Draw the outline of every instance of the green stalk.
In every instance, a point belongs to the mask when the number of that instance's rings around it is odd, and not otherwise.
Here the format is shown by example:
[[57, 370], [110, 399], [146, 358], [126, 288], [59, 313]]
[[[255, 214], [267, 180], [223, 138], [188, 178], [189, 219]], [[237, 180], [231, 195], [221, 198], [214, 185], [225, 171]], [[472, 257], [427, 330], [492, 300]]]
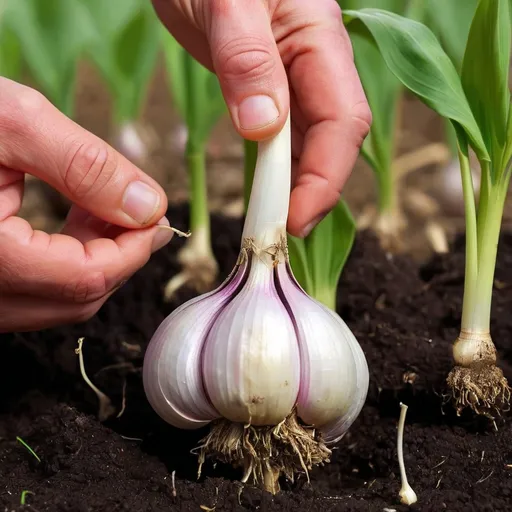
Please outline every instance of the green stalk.
[[378, 206], [379, 212], [382, 217], [387, 216], [394, 216], [398, 202], [397, 193], [395, 183], [395, 178], [393, 169], [391, 168], [384, 170], [382, 169], [376, 173], [378, 189]]
[[478, 276], [478, 241], [477, 218], [474, 190], [468, 152], [462, 152], [459, 147], [458, 152], [461, 172], [465, 212], [466, 234], [465, 273], [463, 307], [461, 326], [464, 329], [472, 324], [473, 313], [476, 308], [476, 302], [478, 299], [476, 292]]
[[403, 87], [401, 86], [396, 88], [393, 98], [393, 107], [390, 122], [392, 136], [389, 138], [388, 143], [381, 147], [375, 148], [378, 155], [378, 159], [382, 167], [377, 174], [377, 180], [379, 192], [378, 204], [380, 216], [392, 218], [399, 214], [398, 210], [399, 206], [396, 175], [393, 166], [393, 161], [397, 152], [397, 145], [403, 109]]
[[453, 158], [457, 157], [458, 151], [458, 143], [457, 136], [455, 130], [453, 126], [449, 120], [443, 117], [444, 130], [445, 140]]
[[185, 72], [189, 86], [191, 90], [187, 98], [187, 113], [188, 137], [185, 154], [190, 184], [190, 227], [195, 240], [193, 244], [196, 249], [209, 256], [211, 251], [210, 219], [209, 215], [205, 155], [205, 139], [200, 132], [202, 114], [198, 99], [205, 95], [202, 87], [201, 70], [191, 55], [186, 55], [185, 62]]
[[[475, 211], [474, 194], [468, 157], [459, 154], [463, 179], [464, 198], [466, 209], [467, 238], [466, 243], [466, 276], [461, 327], [464, 331], [476, 333], [489, 333], [493, 286], [498, 244], [501, 228], [502, 219], [508, 184], [496, 183], [491, 183], [491, 162], [481, 161], [482, 176], [478, 212]], [[466, 196], [466, 189], [471, 196]]]
[[205, 151], [201, 144], [195, 144], [191, 137], [189, 137], [186, 145], [185, 154], [188, 174], [190, 182], [190, 193], [191, 197], [190, 206], [190, 228], [195, 237], [199, 233], [203, 243], [209, 247], [211, 242], [210, 233], [210, 219], [208, 205], [207, 182], [206, 176]]
[[[470, 321], [467, 326], [470, 329], [475, 332], [490, 332], [490, 319], [493, 287], [498, 245], [501, 227], [501, 223], [506, 195], [506, 191], [500, 185], [496, 185], [496, 193], [491, 194], [490, 200], [482, 211], [482, 221], [479, 217], [480, 230], [478, 234], [479, 241], [478, 246], [479, 250], [478, 265], [478, 275], [475, 292], [475, 308]], [[494, 192], [494, 188], [490, 190]]]

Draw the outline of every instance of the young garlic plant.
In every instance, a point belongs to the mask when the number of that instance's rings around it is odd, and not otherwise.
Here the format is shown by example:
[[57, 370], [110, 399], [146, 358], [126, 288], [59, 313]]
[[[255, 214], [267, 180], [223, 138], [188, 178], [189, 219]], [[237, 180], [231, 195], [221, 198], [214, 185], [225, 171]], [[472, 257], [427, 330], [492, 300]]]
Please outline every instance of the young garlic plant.
[[145, 355], [143, 373], [144, 387], [150, 404], [165, 421], [178, 428], [195, 429], [211, 424], [210, 430], [198, 449], [200, 466], [209, 456], [243, 468], [243, 482], [249, 481], [275, 494], [279, 489], [278, 476], [283, 475], [292, 480], [297, 472], [308, 472], [316, 465], [328, 462], [331, 452], [329, 446], [341, 439], [358, 415], [366, 398], [369, 379], [366, 359], [357, 341], [343, 320], [334, 312], [306, 294], [296, 281], [289, 264], [286, 231], [291, 173], [290, 121], [289, 117], [282, 131], [272, 139], [259, 144], [255, 174], [237, 263], [231, 274], [219, 288], [185, 303], [164, 320], [155, 333]]
[[[455, 179], [459, 181], [459, 187], [453, 185], [450, 181], [454, 174], [450, 161], [457, 158], [456, 143], [454, 152], [451, 142], [452, 131], [447, 133], [446, 143], [435, 142], [412, 150], [402, 155], [398, 155], [405, 88], [389, 69], [374, 44], [358, 31], [356, 26], [349, 24], [348, 28], [354, 52], [355, 62], [373, 114], [373, 123], [369, 136], [365, 139], [361, 153], [370, 168], [374, 171], [377, 185], [377, 205], [367, 205], [358, 219], [358, 229], [372, 229], [379, 239], [382, 247], [386, 250], [397, 252], [409, 249], [409, 239], [405, 236], [411, 213], [421, 222], [434, 251], [439, 251], [446, 243], [435, 243], [430, 234], [432, 230], [440, 230], [441, 226], [435, 218], [441, 207], [449, 206], [451, 211], [456, 210], [455, 204], [459, 199], [459, 205], [463, 201], [457, 162]], [[412, 19], [424, 21], [440, 38], [454, 63], [461, 62], [463, 47], [477, 0], [337, 0], [343, 10], [372, 8], [376, 7]], [[442, 177], [446, 184], [442, 191], [442, 202], [420, 190], [409, 185], [406, 180], [412, 173], [433, 165], [438, 166]], [[442, 229], [442, 238], [447, 238]]]
[[164, 299], [169, 301], [184, 284], [200, 293], [212, 290], [218, 274], [218, 265], [212, 250], [206, 174], [206, 143], [215, 124], [226, 111], [226, 107], [217, 77], [199, 63], [170, 35], [166, 29], [161, 29], [162, 39], [168, 80], [175, 106], [186, 125], [185, 161], [189, 179], [190, 203], [190, 228], [192, 233], [178, 254], [178, 258], [183, 270], [171, 278], [165, 286]]
[[[511, 390], [501, 369], [497, 367], [497, 351], [490, 334], [491, 310], [495, 267], [503, 213], [512, 170], [512, 112], [509, 77], [512, 37], [510, 0], [479, 0], [471, 24], [460, 71], [456, 69], [433, 33], [422, 24], [380, 9], [368, 9], [344, 12], [346, 23], [359, 24], [378, 48], [390, 70], [412, 92], [443, 117], [450, 120], [456, 132], [459, 162], [463, 188], [466, 226], [466, 249], [465, 278], [460, 333], [453, 346], [454, 366], [447, 379], [456, 408], [459, 413], [466, 407], [491, 418], [509, 407]], [[470, 164], [470, 147], [474, 151], [481, 168], [480, 191], [477, 202]]]
[[151, 152], [157, 145], [157, 136], [148, 125], [140, 121], [141, 113], [144, 106], [150, 81], [154, 71], [160, 47], [159, 28], [160, 24], [150, 3], [143, 0], [88, 0], [84, 2], [92, 24], [95, 28], [97, 36], [89, 48], [88, 54], [89, 58], [99, 71], [109, 90], [113, 101], [112, 123], [114, 130], [112, 141], [115, 148], [131, 161], [142, 167], [146, 166]]

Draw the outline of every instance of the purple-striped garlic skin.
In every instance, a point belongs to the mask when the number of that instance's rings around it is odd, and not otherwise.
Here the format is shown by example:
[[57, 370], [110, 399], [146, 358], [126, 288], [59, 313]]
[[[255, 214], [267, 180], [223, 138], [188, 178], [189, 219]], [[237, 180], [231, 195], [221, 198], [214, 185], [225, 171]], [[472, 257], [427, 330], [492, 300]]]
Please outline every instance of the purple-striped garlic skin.
[[358, 415], [366, 399], [369, 379], [368, 369], [364, 355], [357, 341], [348, 327], [339, 316], [324, 305], [308, 296], [296, 281], [288, 264], [277, 266], [276, 279], [283, 301], [288, 304], [288, 308], [295, 325], [300, 348], [301, 362], [300, 390], [297, 402], [297, 412], [302, 421], [318, 428], [324, 433], [324, 438], [339, 440], [344, 434]]
[[277, 424], [290, 414], [296, 402], [300, 383], [300, 369], [299, 348], [292, 320], [280, 298], [274, 283], [273, 272], [267, 267], [267, 263], [255, 258], [252, 262], [247, 282], [234, 299], [225, 307], [216, 320], [207, 338], [203, 362], [204, 383], [212, 403], [222, 416], [234, 422], [249, 423], [256, 426]]
[[205, 392], [201, 367], [201, 358], [205, 340], [209, 330], [224, 305], [228, 303], [243, 283], [248, 270], [247, 262], [240, 266], [215, 290], [195, 298], [185, 303], [172, 312], [160, 325], [150, 341], [145, 355], [143, 369], [143, 383], [148, 400], [155, 411], [168, 423], [180, 429], [194, 429], [202, 427], [220, 416], [211, 404]]
[[218, 418], [255, 426], [276, 425], [290, 415], [295, 407], [298, 417], [306, 424], [318, 428], [328, 443], [340, 440], [361, 411], [368, 389], [368, 369], [364, 355], [357, 341], [347, 326], [337, 314], [307, 295], [296, 281], [288, 264], [284, 261], [274, 263], [250, 253], [220, 288], [214, 291], [187, 302], [166, 318], [152, 338], [145, 357], [143, 374], [145, 391], [153, 408], [167, 422], [179, 428], [188, 429], [199, 428]]

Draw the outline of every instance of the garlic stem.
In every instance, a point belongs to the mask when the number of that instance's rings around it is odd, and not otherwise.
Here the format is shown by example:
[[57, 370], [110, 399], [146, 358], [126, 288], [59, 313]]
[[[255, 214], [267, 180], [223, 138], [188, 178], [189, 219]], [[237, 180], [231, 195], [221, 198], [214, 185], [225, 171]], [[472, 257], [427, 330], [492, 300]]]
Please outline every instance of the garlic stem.
[[397, 444], [398, 461], [399, 463], [402, 485], [399, 494], [401, 503], [408, 505], [411, 505], [417, 502], [417, 498], [416, 494], [409, 484], [407, 479], [403, 455], [403, 438], [405, 419], [408, 407], [404, 404], [400, 402], [401, 411], [398, 425]]
[[243, 239], [252, 238], [255, 245], [260, 250], [278, 242], [282, 237], [286, 236], [286, 225], [288, 214], [291, 179], [291, 145], [290, 116], [289, 113], [285, 124], [281, 131], [274, 137], [258, 144], [258, 154], [251, 194], [243, 232]]

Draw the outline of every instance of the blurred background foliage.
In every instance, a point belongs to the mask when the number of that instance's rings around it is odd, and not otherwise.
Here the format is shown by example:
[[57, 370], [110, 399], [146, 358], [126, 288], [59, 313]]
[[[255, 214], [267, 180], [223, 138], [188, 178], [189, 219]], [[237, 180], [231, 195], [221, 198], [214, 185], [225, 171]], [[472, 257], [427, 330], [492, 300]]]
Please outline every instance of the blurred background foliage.
[[[196, 193], [207, 199], [209, 211], [240, 217], [244, 210], [244, 145], [233, 129], [215, 76], [191, 59], [162, 26], [148, 0], [0, 0], [0, 74], [40, 90], [56, 107], [86, 128], [105, 139], [159, 181], [167, 190], [171, 204], [183, 202]], [[405, 93], [383, 64], [375, 49], [355, 33], [350, 33], [358, 69], [373, 112], [374, 124], [344, 195], [360, 229], [375, 229], [385, 244], [395, 237], [407, 241], [406, 250], [419, 257], [425, 253], [425, 232], [434, 234], [442, 223], [444, 230], [463, 223], [458, 168], [447, 174], [453, 154], [453, 135], [438, 118]], [[471, 19], [478, 0], [337, 0], [342, 9], [385, 8], [426, 23], [437, 36], [456, 66], [460, 63]], [[22, 214], [31, 218], [36, 228], [58, 230], [66, 208], [65, 201], [39, 183], [36, 196], [26, 198]], [[382, 220], [388, 213], [396, 220], [390, 226]], [[193, 155], [199, 155], [202, 163], [192, 168]], [[445, 197], [450, 182], [456, 196]], [[200, 210], [191, 216], [205, 216]]]

